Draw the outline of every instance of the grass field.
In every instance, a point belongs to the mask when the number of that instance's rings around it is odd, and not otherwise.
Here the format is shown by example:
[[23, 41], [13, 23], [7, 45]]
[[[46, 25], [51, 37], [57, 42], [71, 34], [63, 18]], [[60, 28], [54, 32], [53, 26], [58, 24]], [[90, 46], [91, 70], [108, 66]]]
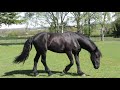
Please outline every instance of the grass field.
[[89, 53], [87, 51], [83, 50], [82, 50], [80, 54], [81, 68], [84, 73], [91, 75], [89, 76], [84, 76], [86, 77], [80, 76], [79, 77], [76, 73], [76, 65], [75, 63], [69, 71], [69, 73], [63, 76], [61, 76], [61, 73], [62, 71], [69, 62], [69, 61], [66, 55], [65, 54], [61, 54], [55, 53], [48, 51], [47, 54], [47, 63], [49, 67], [53, 73], [53, 75], [52, 76], [48, 76], [47, 73], [44, 72], [44, 68], [39, 59], [38, 67], [39, 75], [36, 77], [32, 76], [31, 74], [33, 66], [33, 60], [36, 52], [34, 48], [31, 50], [30, 55], [28, 59], [25, 63], [24, 66], [22, 63], [18, 64], [14, 64], [13, 61], [16, 56], [22, 51], [23, 45], [1, 45], [0, 48], [0, 78], [120, 78], [120, 53], [119, 55], [120, 49], [120, 41], [106, 41], [104, 42], [95, 42], [100, 49], [101, 51], [103, 56], [101, 60], [101, 65], [99, 69], [98, 70], [94, 69], [89, 57]]

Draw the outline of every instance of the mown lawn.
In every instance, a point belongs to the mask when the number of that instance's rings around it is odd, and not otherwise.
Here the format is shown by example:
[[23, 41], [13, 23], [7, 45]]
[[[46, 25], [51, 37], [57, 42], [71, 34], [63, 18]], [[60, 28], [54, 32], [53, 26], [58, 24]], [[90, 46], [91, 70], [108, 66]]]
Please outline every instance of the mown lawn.
[[60, 54], [48, 51], [47, 54], [47, 63], [49, 67], [53, 73], [53, 75], [52, 76], [48, 76], [47, 73], [44, 72], [44, 68], [39, 59], [38, 67], [39, 75], [36, 77], [32, 76], [33, 60], [36, 52], [34, 48], [34, 46], [32, 50], [31, 49], [30, 55], [28, 59], [25, 63], [24, 66], [22, 63], [18, 64], [14, 64], [13, 61], [16, 56], [22, 51], [23, 45], [1, 45], [0, 48], [0, 78], [120, 78], [120, 42], [118, 41], [107, 41], [103, 42], [95, 42], [100, 49], [102, 53], [103, 57], [101, 59], [101, 65], [99, 69], [94, 69], [92, 64], [90, 60], [89, 54], [87, 51], [83, 50], [82, 50], [80, 54], [81, 68], [84, 73], [91, 75], [89, 76], [84, 76], [86, 77], [80, 76], [79, 77], [76, 73], [76, 65], [75, 63], [69, 71], [69, 73], [63, 76], [61, 76], [61, 73], [65, 67], [69, 62], [68, 58], [67, 58], [66, 54]]

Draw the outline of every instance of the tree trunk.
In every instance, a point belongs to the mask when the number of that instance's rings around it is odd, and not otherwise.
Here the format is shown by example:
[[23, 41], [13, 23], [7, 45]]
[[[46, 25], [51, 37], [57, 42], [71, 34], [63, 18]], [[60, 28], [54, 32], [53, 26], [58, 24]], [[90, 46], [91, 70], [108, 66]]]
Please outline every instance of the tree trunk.
[[77, 31], [81, 32], [80, 27], [79, 20], [77, 20]]
[[64, 26], [62, 24], [62, 34], [63, 32], [63, 28]]
[[106, 11], [104, 14], [103, 12], [103, 20], [101, 32], [101, 41], [104, 41], [104, 35], [105, 27], [105, 23], [106, 19], [105, 21], [107, 13]]
[[104, 28], [102, 28], [101, 31], [101, 41], [104, 41]]
[[90, 17], [88, 20], [88, 24], [89, 34], [89, 39], [91, 35], [90, 26]]

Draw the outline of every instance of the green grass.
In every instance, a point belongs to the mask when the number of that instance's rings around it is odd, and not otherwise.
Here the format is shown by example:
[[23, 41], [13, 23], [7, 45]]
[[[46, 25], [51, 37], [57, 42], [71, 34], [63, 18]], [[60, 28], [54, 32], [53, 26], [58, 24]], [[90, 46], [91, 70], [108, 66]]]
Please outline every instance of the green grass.
[[74, 64], [69, 71], [69, 73], [63, 76], [61, 76], [61, 73], [62, 71], [69, 62], [68, 58], [67, 58], [66, 54], [60, 54], [48, 51], [47, 54], [47, 63], [50, 69], [52, 70], [53, 74], [52, 76], [48, 76], [47, 73], [44, 72], [44, 68], [39, 59], [38, 68], [39, 74], [37, 77], [33, 77], [31, 74], [33, 66], [33, 60], [36, 52], [34, 48], [31, 50], [30, 55], [28, 59], [25, 63], [24, 66], [22, 63], [18, 64], [14, 64], [13, 61], [16, 56], [19, 55], [22, 50], [23, 46], [24, 45], [1, 45], [0, 48], [0, 78], [120, 78], [120, 53], [119, 55], [120, 49], [120, 42], [118, 41], [106, 41], [104, 42], [95, 42], [100, 49], [102, 53], [103, 57], [101, 59], [101, 65], [99, 69], [94, 69], [92, 64], [90, 60], [89, 54], [87, 51], [83, 50], [82, 50], [80, 54], [81, 68], [84, 73], [91, 75], [89, 76], [84, 76], [86, 77], [80, 76], [79, 77], [76, 73], [76, 66], [75, 62]]

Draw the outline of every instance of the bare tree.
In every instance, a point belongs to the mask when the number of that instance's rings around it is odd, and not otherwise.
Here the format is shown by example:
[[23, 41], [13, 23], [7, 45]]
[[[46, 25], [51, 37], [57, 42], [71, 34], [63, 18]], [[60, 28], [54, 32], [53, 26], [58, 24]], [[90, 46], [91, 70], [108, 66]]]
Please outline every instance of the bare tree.
[[85, 12], [71, 12], [71, 13], [73, 16], [74, 20], [76, 23], [77, 27], [77, 31], [80, 31], [82, 34], [83, 32], [82, 28], [84, 24], [84, 22]]
[[66, 19], [69, 12], [45, 12], [45, 18], [48, 23], [49, 24], [51, 28], [55, 30], [55, 32], [63, 32], [59, 30], [60, 28], [60, 26], [66, 26], [67, 19]]
[[[25, 25], [26, 23], [26, 28], [27, 30], [30, 26], [35, 27], [39, 27], [43, 25], [41, 24], [45, 23], [44, 16], [44, 12], [25, 12], [24, 18], [26, 19]], [[44, 25], [45, 25], [46, 24], [44, 24]]]
[[89, 34], [89, 38], [91, 35], [91, 25], [96, 19], [96, 12], [85, 12], [85, 22], [88, 26]]
[[108, 22], [109, 21], [110, 23], [111, 19], [110, 12], [99, 12], [99, 23], [101, 26], [100, 34], [101, 38], [101, 41], [104, 41], [104, 34], [106, 30], [105, 29], [106, 25]]

